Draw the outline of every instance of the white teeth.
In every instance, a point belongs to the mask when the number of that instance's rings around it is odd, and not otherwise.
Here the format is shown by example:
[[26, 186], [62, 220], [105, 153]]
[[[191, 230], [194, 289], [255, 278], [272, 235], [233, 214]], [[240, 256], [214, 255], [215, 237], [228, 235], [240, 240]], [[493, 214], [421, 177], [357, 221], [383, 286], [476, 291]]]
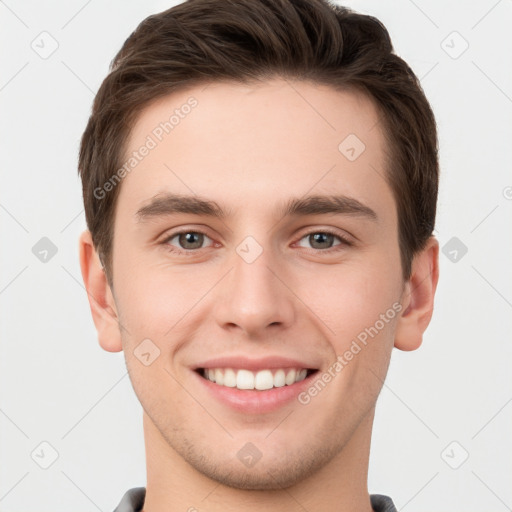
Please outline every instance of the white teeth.
[[215, 369], [215, 373], [214, 374], [215, 378], [215, 382], [219, 384], [219, 385], [223, 385], [224, 383], [224, 376], [222, 370], [219, 369]]
[[294, 383], [296, 378], [296, 372], [293, 368], [292, 370], [289, 370], [285, 378], [285, 383], [286, 385], [290, 385]]
[[307, 370], [305, 369], [301, 369], [298, 373], [296, 377], [296, 382], [297, 382], [301, 381], [305, 379], [307, 374]]
[[231, 369], [226, 369], [224, 372], [224, 381], [223, 385], [229, 387], [236, 387], [237, 380], [236, 373]]
[[236, 385], [237, 389], [254, 389], [254, 379], [255, 381], [254, 375], [251, 371], [245, 370], [239, 370], [237, 374]]
[[256, 373], [254, 381], [254, 388], [258, 390], [262, 390], [271, 389], [274, 385], [272, 373], [270, 370], [263, 370]]
[[284, 370], [280, 369], [279, 368], [274, 375], [274, 386], [277, 387], [283, 387], [285, 384], [285, 374]]
[[203, 371], [204, 377], [211, 381], [223, 386], [234, 387], [244, 390], [267, 390], [276, 387], [280, 387], [304, 380], [307, 375], [307, 369], [288, 369], [290, 370], [280, 369], [274, 370], [266, 369], [255, 372], [243, 369], [237, 370], [230, 368], [210, 368]]

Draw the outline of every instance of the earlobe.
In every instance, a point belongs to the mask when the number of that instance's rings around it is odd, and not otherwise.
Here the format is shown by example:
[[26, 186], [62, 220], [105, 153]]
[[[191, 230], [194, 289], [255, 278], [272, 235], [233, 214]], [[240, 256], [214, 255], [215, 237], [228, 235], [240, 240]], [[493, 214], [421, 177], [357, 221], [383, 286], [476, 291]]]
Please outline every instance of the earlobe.
[[118, 352], [122, 350], [121, 334], [118, 321], [118, 317], [114, 298], [92, 240], [91, 232], [87, 230], [81, 234], [79, 242], [80, 266], [94, 323], [98, 334], [98, 339], [101, 346], [104, 350], [111, 352]]
[[424, 332], [428, 326], [432, 317], [434, 302], [434, 298], [439, 276], [439, 243], [435, 237], [431, 236], [423, 250], [414, 257], [412, 264], [412, 271], [410, 279], [406, 284], [402, 298], [403, 312], [397, 323], [394, 346], [401, 350], [408, 351], [417, 349], [421, 345]]

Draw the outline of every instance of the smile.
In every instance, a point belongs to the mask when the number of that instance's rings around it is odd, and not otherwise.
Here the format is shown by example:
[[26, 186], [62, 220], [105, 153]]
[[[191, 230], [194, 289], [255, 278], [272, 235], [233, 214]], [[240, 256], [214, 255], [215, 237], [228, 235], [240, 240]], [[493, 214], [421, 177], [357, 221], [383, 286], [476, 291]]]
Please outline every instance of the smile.
[[255, 372], [245, 369], [219, 368], [201, 368], [197, 370], [201, 376], [218, 385], [231, 388], [236, 388], [242, 390], [260, 390], [260, 391], [287, 386], [303, 380], [308, 376], [317, 370], [301, 368], [291, 368], [263, 369]]

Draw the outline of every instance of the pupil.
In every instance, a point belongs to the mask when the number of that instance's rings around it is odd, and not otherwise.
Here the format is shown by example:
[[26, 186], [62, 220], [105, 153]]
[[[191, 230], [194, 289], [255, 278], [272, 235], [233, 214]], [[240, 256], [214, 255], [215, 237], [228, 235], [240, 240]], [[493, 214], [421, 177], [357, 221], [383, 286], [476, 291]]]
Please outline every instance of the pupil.
[[[182, 246], [185, 245], [185, 248], [190, 249], [198, 248], [201, 247], [202, 243], [202, 237], [203, 235], [199, 233], [185, 233], [180, 235], [180, 243]], [[186, 245], [188, 244], [192, 244], [192, 247]], [[194, 239], [196, 239], [195, 243]]]
[[313, 241], [313, 243], [310, 242], [313, 247], [315, 247], [315, 244], [319, 243], [321, 246], [322, 242], [324, 245], [326, 242], [333, 241], [331, 240], [333, 236], [333, 235], [326, 233], [316, 233], [312, 235], [311, 234], [310, 238], [312, 237]]

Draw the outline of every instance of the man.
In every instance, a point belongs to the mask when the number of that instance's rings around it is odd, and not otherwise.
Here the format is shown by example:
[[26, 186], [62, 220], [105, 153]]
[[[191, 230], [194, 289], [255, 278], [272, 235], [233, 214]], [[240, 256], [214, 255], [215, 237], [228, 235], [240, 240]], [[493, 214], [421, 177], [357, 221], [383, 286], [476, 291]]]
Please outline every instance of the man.
[[131, 382], [144, 410], [143, 418], [147, 463], [147, 486], [127, 491], [116, 511], [253, 511], [394, 511], [391, 497], [367, 494], [367, 478], [371, 433], [376, 401], [386, 375], [392, 348], [416, 350], [431, 319], [438, 276], [438, 243], [433, 236], [438, 184], [437, 134], [434, 117], [416, 77], [406, 63], [394, 54], [386, 29], [375, 19], [320, 0], [191, 0], [144, 20], [123, 45], [98, 93], [81, 144], [79, 164], [88, 228], [80, 238], [80, 263], [100, 344], [105, 351], [124, 351]]

